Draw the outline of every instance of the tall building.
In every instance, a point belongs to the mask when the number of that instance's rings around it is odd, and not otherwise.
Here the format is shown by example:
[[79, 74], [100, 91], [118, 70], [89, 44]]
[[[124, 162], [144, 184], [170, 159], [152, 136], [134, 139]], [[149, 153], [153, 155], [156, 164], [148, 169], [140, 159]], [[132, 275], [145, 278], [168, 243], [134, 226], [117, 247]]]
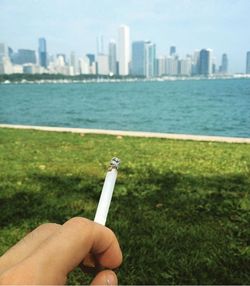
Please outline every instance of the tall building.
[[58, 53], [56, 56], [57, 58], [61, 57], [60, 58], [62, 57], [65, 65], [67, 64], [67, 61], [66, 54], [62, 53]]
[[89, 70], [90, 74], [96, 74], [97, 64], [95, 61], [95, 54], [88, 53], [87, 55], [86, 53], [86, 56], [89, 60]]
[[39, 58], [39, 62], [42, 67], [47, 68], [48, 63], [47, 62], [47, 51], [46, 42], [45, 38], [39, 38], [39, 46], [38, 50]]
[[157, 58], [156, 71], [157, 69], [157, 76], [162, 76], [166, 74], [166, 58], [163, 56], [161, 56]]
[[216, 61], [216, 57], [212, 57], [212, 64], [211, 62], [212, 66], [211, 69], [211, 73], [214, 74], [217, 72]]
[[170, 56], [174, 56], [176, 53], [176, 47], [175, 46], [171, 46], [170, 49]]
[[0, 61], [1, 61], [3, 57], [8, 56], [8, 52], [7, 47], [4, 43], [0, 43]]
[[17, 54], [15, 55], [14, 60], [13, 58], [15, 64], [19, 64], [20, 65], [28, 63], [35, 64], [36, 64], [37, 60], [36, 59], [36, 54], [34, 50], [23, 49], [19, 49]]
[[117, 73], [117, 63], [116, 48], [116, 44], [114, 40], [111, 40], [109, 44], [109, 71], [114, 75], [118, 74]]
[[207, 76], [211, 74], [212, 72], [212, 50], [210, 49], [203, 49], [200, 51], [199, 62], [199, 74], [202, 75]]
[[79, 59], [79, 66], [80, 74], [88, 74], [90, 73], [89, 68], [90, 70], [90, 62], [88, 57], [86, 56], [84, 57]]
[[138, 42], [133, 42], [132, 47], [132, 74], [136, 76], [144, 76], [148, 78], [156, 76], [156, 45], [149, 41], [136, 41]]
[[153, 43], [149, 41], [147, 42], [146, 43], [146, 66], [145, 64], [146, 70], [146, 76], [147, 78], [154, 77], [156, 74], [156, 45]]
[[8, 47], [8, 55], [11, 61], [12, 63], [13, 61], [14, 52], [13, 49], [10, 47]]
[[128, 75], [129, 73], [130, 52], [130, 36], [129, 27], [124, 25], [123, 25], [119, 27], [118, 34], [118, 53], [119, 71], [119, 75], [124, 76]]
[[73, 71], [73, 75], [75, 75], [79, 74], [79, 67], [77, 59], [75, 52], [72, 51], [70, 55], [70, 66], [72, 67]]
[[3, 56], [0, 63], [0, 74], [9, 74], [13, 73], [13, 66], [8, 56]]
[[97, 57], [97, 74], [100, 75], [109, 75], [110, 71], [109, 70], [109, 59], [108, 55], [103, 54], [99, 54]]
[[226, 53], [225, 52], [222, 56], [222, 59], [220, 71], [221, 73], [226, 74], [228, 73], [228, 57]]
[[146, 42], [144, 41], [137, 41], [132, 43], [132, 74], [135, 76], [146, 76]]
[[192, 72], [191, 70], [192, 75], [198, 75], [199, 73], [199, 62], [200, 50], [195, 50], [192, 56]]
[[85, 55], [89, 58], [89, 62], [91, 66], [95, 61], [95, 55], [93, 54], [89, 54], [91, 53]]
[[246, 74], [250, 74], [250, 51], [248, 51], [246, 55]]
[[166, 75], [174, 76], [178, 75], [179, 64], [179, 60], [178, 56], [174, 56], [176, 57], [166, 57], [166, 62], [165, 66], [166, 70]]
[[187, 56], [186, 59], [183, 59], [179, 60], [179, 74], [182, 76], [189, 76], [191, 75], [192, 67], [192, 60], [190, 56]]
[[12, 73], [13, 69], [12, 68], [12, 64], [8, 55], [8, 50], [7, 46], [3, 43], [0, 43], [0, 74], [8, 74]]
[[4, 58], [5, 58], [7, 54], [7, 50], [5, 45], [4, 43], [0, 43], [0, 74], [3, 74], [4, 72]]
[[55, 62], [57, 71], [59, 73], [64, 74], [65, 70], [65, 59], [63, 55], [62, 54], [58, 54]]

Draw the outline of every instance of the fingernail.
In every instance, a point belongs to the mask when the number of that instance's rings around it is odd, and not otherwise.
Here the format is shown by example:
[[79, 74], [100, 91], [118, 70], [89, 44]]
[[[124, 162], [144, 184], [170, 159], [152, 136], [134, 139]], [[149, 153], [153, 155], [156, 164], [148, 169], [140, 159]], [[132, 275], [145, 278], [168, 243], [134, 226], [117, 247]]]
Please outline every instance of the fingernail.
[[116, 275], [112, 272], [110, 272], [106, 274], [106, 285], [117, 285], [118, 283]]

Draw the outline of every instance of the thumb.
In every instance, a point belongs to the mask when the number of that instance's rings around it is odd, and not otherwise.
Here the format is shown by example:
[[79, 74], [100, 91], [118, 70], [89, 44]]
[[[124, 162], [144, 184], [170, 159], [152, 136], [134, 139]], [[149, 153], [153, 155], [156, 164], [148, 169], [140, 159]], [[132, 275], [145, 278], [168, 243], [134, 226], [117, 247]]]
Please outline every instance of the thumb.
[[92, 281], [91, 284], [92, 285], [116, 285], [118, 284], [118, 280], [116, 275], [113, 271], [109, 270], [104, 270], [100, 272], [99, 272]]

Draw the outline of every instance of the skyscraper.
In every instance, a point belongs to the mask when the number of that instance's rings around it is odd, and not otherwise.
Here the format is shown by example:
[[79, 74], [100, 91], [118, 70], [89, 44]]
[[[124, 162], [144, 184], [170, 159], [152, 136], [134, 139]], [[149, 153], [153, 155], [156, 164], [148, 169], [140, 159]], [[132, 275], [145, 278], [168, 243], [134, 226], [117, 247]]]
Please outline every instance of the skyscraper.
[[248, 51], [246, 57], [246, 74], [250, 74], [250, 51]]
[[45, 38], [39, 38], [39, 46], [38, 50], [39, 56], [39, 62], [42, 67], [47, 68], [47, 51], [46, 42]]
[[90, 62], [88, 57], [86, 56], [82, 57], [84, 58], [79, 58], [79, 66], [80, 74], [89, 74]]
[[89, 62], [91, 66], [95, 61], [95, 55], [93, 54], [89, 54], [91, 53], [85, 55], [89, 58]]
[[166, 74], [166, 57], [162, 56], [161, 56], [157, 58], [156, 71], [157, 76], [161, 76]]
[[166, 71], [166, 75], [174, 76], [178, 75], [178, 72], [179, 60], [178, 56], [174, 56], [176, 57], [166, 57], [165, 66]]
[[108, 55], [103, 54], [99, 54], [97, 57], [97, 74], [100, 75], [109, 75], [109, 59]]
[[136, 41], [138, 42], [133, 42], [132, 47], [132, 74], [136, 76], [144, 76], [148, 78], [153, 77], [156, 75], [156, 45], [149, 41]]
[[11, 61], [12, 62], [13, 62], [13, 58], [14, 52], [12, 48], [10, 47], [8, 47], [8, 55]]
[[118, 53], [119, 71], [119, 75], [124, 76], [128, 75], [129, 73], [130, 52], [130, 37], [129, 28], [130, 27], [123, 25], [119, 27], [118, 34]]
[[90, 74], [96, 74], [97, 67], [97, 63], [95, 61], [95, 54], [88, 53], [87, 55], [86, 53], [86, 56], [89, 60], [89, 70]]
[[146, 52], [146, 42], [144, 41], [137, 41], [132, 43], [132, 74], [135, 76], [146, 76], [146, 69], [145, 64], [146, 66], [146, 60], [145, 56]]
[[176, 53], [176, 47], [175, 46], [171, 46], [170, 49], [170, 56], [174, 56]]
[[8, 56], [8, 52], [7, 47], [4, 43], [0, 43], [0, 74], [7, 73], [9, 72], [6, 72], [6, 64], [7, 64], [9, 59]]
[[212, 61], [211, 65], [212, 63], [211, 73], [214, 74], [216, 73], [216, 57], [212, 57]]
[[116, 48], [116, 44], [114, 40], [111, 40], [109, 44], [109, 70], [112, 74], [116, 75], [117, 73], [117, 63]]
[[183, 59], [179, 60], [179, 74], [182, 76], [190, 76], [192, 71], [192, 60], [191, 56], [189, 56], [187, 55], [186, 59]]
[[56, 57], [58, 58], [61, 57], [63, 58], [63, 61], [65, 65], [68, 64], [67, 61], [66, 54], [62, 53], [57, 53]]
[[226, 74], [228, 73], [228, 58], [227, 54], [224, 53], [222, 56], [222, 59], [220, 71], [221, 73]]
[[78, 63], [77, 58], [75, 52], [72, 51], [70, 55], [70, 66], [72, 67], [73, 71], [73, 75], [75, 75], [79, 73]]
[[23, 49], [19, 49], [17, 54], [15, 58], [14, 59], [14, 63], [16, 64], [20, 64], [20, 65], [28, 63], [35, 64], [37, 63], [36, 54], [34, 50]]
[[212, 72], [212, 50], [210, 49], [203, 49], [200, 51], [199, 62], [199, 74], [202, 75], [207, 76], [211, 74]]
[[8, 53], [7, 47], [4, 43], [0, 43], [0, 61], [3, 59], [1, 58], [8, 55]]
[[146, 76], [147, 78], [154, 77], [156, 74], [156, 45], [153, 43], [149, 41], [147, 42], [146, 43], [146, 66], [145, 64], [146, 70]]
[[199, 62], [200, 52], [199, 50], [195, 50], [192, 56], [192, 75], [196, 75], [199, 74]]

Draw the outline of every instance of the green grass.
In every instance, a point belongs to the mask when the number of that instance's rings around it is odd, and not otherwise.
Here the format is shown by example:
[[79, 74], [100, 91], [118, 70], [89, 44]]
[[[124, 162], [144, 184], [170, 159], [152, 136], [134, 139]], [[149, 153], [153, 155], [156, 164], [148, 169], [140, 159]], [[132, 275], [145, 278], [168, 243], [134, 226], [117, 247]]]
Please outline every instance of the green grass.
[[[107, 223], [117, 235], [123, 251], [124, 261], [118, 272], [119, 282], [123, 284], [250, 284], [250, 248], [249, 244], [250, 232], [249, 224], [250, 218], [250, 145], [240, 144], [197, 142], [160, 139], [136, 138], [95, 135], [86, 135], [20, 130], [0, 129], [0, 254], [4, 253], [7, 249], [29, 231], [38, 225], [47, 221], [61, 223], [74, 216], [82, 216], [93, 219], [105, 175], [107, 165], [113, 156], [119, 157], [122, 161]], [[69, 283], [77, 284], [89, 282], [89, 278], [83, 281], [81, 271], [76, 271], [69, 277]]]

